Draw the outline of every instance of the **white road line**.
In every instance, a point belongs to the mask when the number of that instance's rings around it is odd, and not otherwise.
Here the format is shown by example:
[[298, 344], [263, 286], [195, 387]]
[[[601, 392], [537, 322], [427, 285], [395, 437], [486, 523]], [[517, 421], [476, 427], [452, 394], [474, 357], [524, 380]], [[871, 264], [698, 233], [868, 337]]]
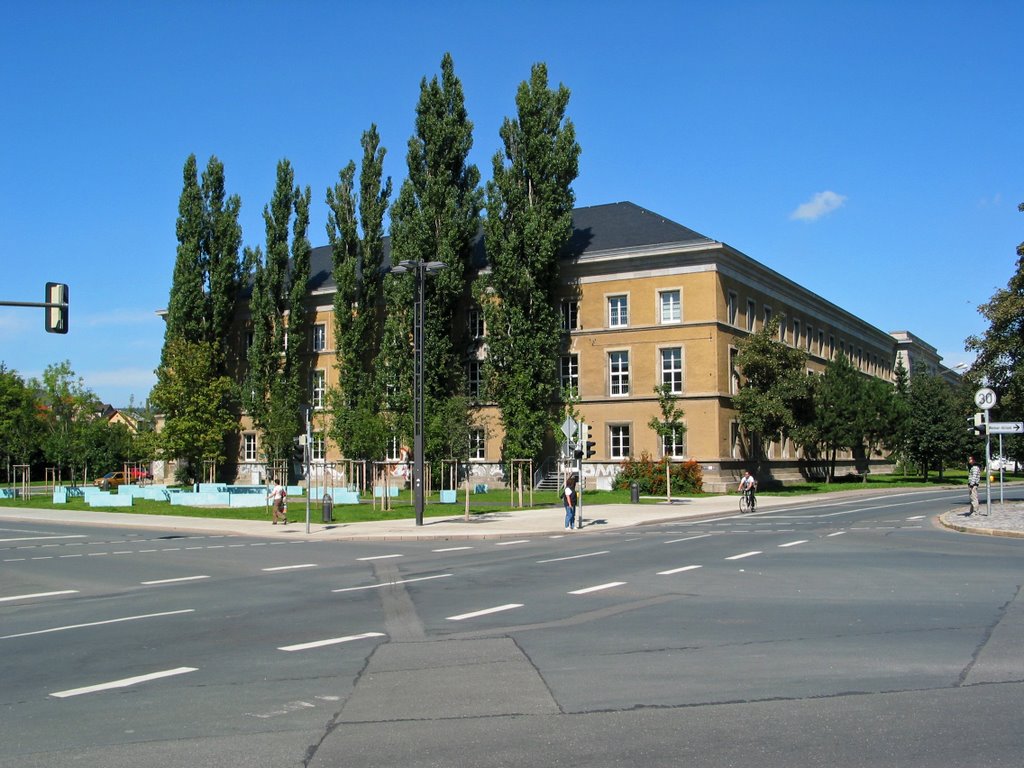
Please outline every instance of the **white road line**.
[[370, 585], [355, 587], [335, 589], [331, 592], [338, 593], [356, 591], [379, 588], [403, 584], [436, 579], [452, 576], [454, 574], [448, 573], [393, 581]]
[[77, 558], [82, 557], [85, 555], [78, 553], [80, 554], [72, 554], [62, 555], [58, 557], [62, 559], [65, 558]]
[[69, 630], [145, 619], [175, 615], [194, 612], [195, 609], [185, 609], [174, 611], [157, 613], [119, 618], [59, 627], [2, 636], [0, 636], [0, 640], [4, 640], [50, 633]]
[[384, 633], [376, 632], [368, 632], [361, 634], [343, 637], [322, 640], [287, 646], [279, 647], [278, 650], [289, 652], [299, 651], [354, 641], [369, 638], [386, 636]]
[[104, 556], [110, 554], [107, 552], [97, 552], [93, 553], [88, 553], [88, 556]]
[[529, 543], [529, 540], [518, 540], [503, 542], [496, 542], [494, 546], [506, 546], [525, 543]]
[[88, 536], [83, 534], [81, 535], [65, 535], [43, 536], [32, 536], [8, 538], [0, 539], [0, 543], [19, 541], [38, 540], [66, 539], [75, 538], [85, 538]]
[[798, 540], [778, 545], [780, 549], [781, 548], [786, 548], [806, 543], [808, 543], [808, 540]]
[[704, 538], [712, 536], [712, 534], [703, 534], [679, 539], [675, 539], [664, 542], [666, 544], [678, 543], [683, 542]]
[[442, 553], [446, 552], [466, 550], [473, 549], [473, 546], [455, 546], [457, 547], [451, 547], [431, 550], [436, 553]]
[[659, 572], [658, 571], [657, 575], [672, 575], [678, 573], [702, 568], [702, 565], [689, 565], [687, 566]]
[[617, 581], [572, 591], [571, 591], [566, 594], [577, 595], [581, 595], [616, 587], [626, 584], [628, 582], [619, 582]]
[[306, 563], [308, 564], [301, 564], [264, 568], [260, 570], [265, 572], [272, 572], [302, 569], [318, 567], [318, 564]]
[[846, 534], [845, 533], [845, 531], [838, 531], [840, 532], [835, 532], [827, 535], [827, 537], [833, 537]]
[[369, 561], [385, 559], [399, 558], [403, 556], [402, 554], [389, 554], [387, 555], [383, 555], [373, 556], [367, 557], [357, 558], [357, 561]]
[[447, 620], [454, 621], [459, 621], [513, 609], [523, 607], [523, 604], [506, 604], [503, 605], [464, 614], [448, 617]]
[[916, 515], [918, 516], [912, 516], [905, 519], [908, 521], [912, 521], [925, 519], [926, 515]]
[[27, 559], [25, 558], [12, 558], [10, 559], [4, 559], [3, 562], [19, 562], [24, 561]]
[[133, 677], [85, 687], [51, 693], [50, 696], [57, 698], [64, 698], [113, 689], [126, 687], [144, 682], [197, 671], [197, 668], [189, 667], [180, 667], [178, 668]]
[[752, 551], [744, 553], [724, 558], [726, 560], [738, 560], [758, 555], [763, 553], [760, 551]]
[[535, 561], [540, 564], [563, 561], [609, 554], [609, 551], [605, 550], [606, 551], [600, 551], [556, 558]]
[[62, 590], [60, 591], [56, 591], [18, 595], [4, 597], [0, 597], [0, 602], [14, 601], [26, 599], [32, 599], [42, 597], [58, 596], [78, 593], [78, 590]]
[[146, 581], [140, 582], [143, 585], [158, 585], [193, 581], [211, 578], [207, 575], [196, 575], [198, 576], [183, 577], [159, 580]]

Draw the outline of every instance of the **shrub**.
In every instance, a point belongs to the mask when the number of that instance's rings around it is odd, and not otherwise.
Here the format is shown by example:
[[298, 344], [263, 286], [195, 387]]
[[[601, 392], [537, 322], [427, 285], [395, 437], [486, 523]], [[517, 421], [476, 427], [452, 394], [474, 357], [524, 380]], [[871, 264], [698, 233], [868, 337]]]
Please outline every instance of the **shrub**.
[[640, 492], [646, 495], [666, 495], [665, 481], [666, 464], [671, 463], [672, 493], [702, 493], [703, 477], [701, 467], [696, 461], [690, 460], [683, 462], [670, 462], [667, 457], [656, 462], [645, 450], [639, 458], [630, 458], [623, 462], [616, 477], [614, 487], [620, 490], [628, 489], [633, 482], [638, 482]]

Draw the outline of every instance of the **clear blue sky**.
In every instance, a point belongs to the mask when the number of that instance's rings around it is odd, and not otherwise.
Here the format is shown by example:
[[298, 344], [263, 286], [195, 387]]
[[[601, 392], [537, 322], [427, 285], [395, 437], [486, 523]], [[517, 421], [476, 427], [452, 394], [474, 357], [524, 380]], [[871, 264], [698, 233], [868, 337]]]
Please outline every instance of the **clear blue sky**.
[[0, 361], [28, 378], [65, 359], [100, 398], [119, 406], [148, 397], [162, 341], [162, 322], [154, 312], [166, 306], [175, 256], [175, 224], [184, 160], [194, 152], [202, 167], [213, 153], [225, 163], [228, 191], [241, 195], [244, 244], [255, 247], [265, 240], [261, 212], [272, 192], [277, 160], [290, 159], [298, 183], [313, 190], [311, 241], [326, 244], [324, 192], [347, 161], [360, 158], [360, 133], [376, 122], [388, 153], [385, 171], [400, 186], [421, 78], [437, 75], [442, 54], [451, 51], [476, 130], [472, 158], [487, 180], [502, 118], [514, 114], [515, 89], [539, 60], [573, 92], [569, 109], [583, 151], [575, 193], [580, 206], [629, 200], [745, 253], [886, 331], [910, 330], [937, 348], [949, 366], [967, 360], [963, 339], [986, 328], [977, 308], [1014, 273], [1016, 245], [1024, 239], [1024, 108], [1020, 41], [1024, 36], [1024, 5], [1019, 0], [770, 2], [376, 2], [122, 2], [8, 2], [0, 30], [0, 154], [0, 301], [41, 301], [45, 281], [67, 282], [71, 293], [71, 332], [64, 336], [43, 333], [42, 309], [0, 308]]

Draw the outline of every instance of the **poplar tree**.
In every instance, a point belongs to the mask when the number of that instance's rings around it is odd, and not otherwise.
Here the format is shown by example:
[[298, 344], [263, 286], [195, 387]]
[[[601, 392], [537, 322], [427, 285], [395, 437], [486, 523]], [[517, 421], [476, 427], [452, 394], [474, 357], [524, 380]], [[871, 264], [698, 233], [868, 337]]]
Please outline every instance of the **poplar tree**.
[[[250, 305], [253, 338], [247, 354], [248, 368], [242, 392], [246, 407], [256, 425], [263, 432], [266, 457], [272, 461], [288, 459], [293, 454], [293, 439], [303, 431], [303, 418], [299, 408], [305, 401], [305, 370], [302, 364], [302, 355], [307, 327], [305, 296], [309, 275], [310, 245], [307, 236], [311, 195], [309, 187], [303, 192], [294, 185], [294, 173], [288, 160], [278, 162], [276, 186], [270, 203], [264, 209], [266, 236], [266, 255], [258, 248], [247, 252], [247, 258], [254, 266], [253, 290]], [[294, 227], [290, 229], [294, 212]]]
[[178, 246], [166, 318], [165, 343], [161, 358], [166, 358], [166, 345], [172, 339], [190, 342], [201, 342], [206, 338], [205, 261], [203, 251], [205, 216], [202, 191], [198, 182], [196, 158], [193, 153], [186, 161], [183, 172], [183, 188], [179, 200], [179, 213], [176, 226]]
[[505, 433], [503, 452], [507, 458], [535, 458], [541, 455], [545, 438], [557, 418], [560, 386], [557, 365], [561, 339], [561, 321], [557, 303], [559, 287], [559, 255], [572, 234], [573, 182], [577, 175], [580, 150], [572, 123], [565, 114], [571, 92], [563, 85], [553, 90], [548, 87], [547, 67], [541, 62], [532, 67], [530, 79], [520, 85], [516, 97], [517, 119], [505, 119], [499, 132], [505, 148], [493, 157], [493, 179], [487, 185], [487, 216], [484, 227], [490, 274], [481, 283], [478, 297], [485, 314], [487, 333], [489, 394], [499, 405]]
[[[465, 326], [456, 317], [466, 296], [470, 271], [473, 240], [478, 231], [482, 199], [479, 170], [468, 162], [473, 126], [466, 111], [461, 83], [455, 75], [452, 56], [446, 52], [441, 62], [441, 78], [422, 79], [416, 113], [416, 133], [409, 139], [407, 157], [408, 175], [391, 210], [391, 264], [411, 259], [446, 263], [446, 268], [426, 279], [425, 302], [424, 392], [426, 413], [439, 413], [443, 404], [451, 414], [451, 399], [464, 393], [466, 386], [461, 349]], [[388, 398], [394, 408], [400, 437], [411, 436], [411, 350], [410, 346], [415, 274], [389, 276], [385, 283], [387, 312], [380, 361], [388, 384], [397, 388]], [[426, 453], [442, 450], [445, 430], [466, 428], [466, 423], [453, 424], [449, 415], [444, 424], [434, 420], [425, 427]], [[458, 409], [461, 422], [468, 422], [468, 413], [464, 405]]]
[[212, 155], [202, 176], [202, 193], [204, 212], [202, 247], [207, 277], [206, 325], [207, 329], [206, 339], [215, 346], [218, 363], [217, 370], [220, 375], [236, 370], [236, 361], [232, 358], [233, 348], [226, 343], [235, 313], [243, 276], [243, 266], [239, 258], [242, 234], [238, 220], [241, 203], [238, 195], [226, 196], [224, 166], [216, 157]]
[[383, 164], [386, 150], [381, 147], [376, 124], [362, 135], [363, 154], [360, 172], [359, 194], [355, 190], [355, 163], [351, 162], [339, 172], [339, 183], [327, 190], [327, 202], [330, 209], [327, 230], [332, 250], [333, 273], [336, 285], [334, 304], [335, 344], [339, 385], [328, 393], [333, 417], [330, 435], [347, 458], [370, 459], [383, 457], [387, 432], [381, 407], [381, 395], [374, 365], [380, 348], [384, 217], [392, 189], [390, 178], [383, 182]]

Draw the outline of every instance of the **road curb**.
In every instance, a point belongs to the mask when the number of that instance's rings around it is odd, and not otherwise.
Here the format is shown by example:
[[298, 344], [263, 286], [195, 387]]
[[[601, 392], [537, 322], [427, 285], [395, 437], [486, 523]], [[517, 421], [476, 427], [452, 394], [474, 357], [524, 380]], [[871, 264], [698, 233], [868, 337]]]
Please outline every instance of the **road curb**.
[[997, 537], [1020, 538], [1024, 538], [1024, 531], [1020, 531], [992, 528], [988, 528], [978, 525], [970, 525], [948, 519], [949, 515], [962, 516], [962, 513], [956, 512], [949, 512], [941, 514], [938, 519], [941, 525], [946, 528], [951, 530], [963, 533]]

